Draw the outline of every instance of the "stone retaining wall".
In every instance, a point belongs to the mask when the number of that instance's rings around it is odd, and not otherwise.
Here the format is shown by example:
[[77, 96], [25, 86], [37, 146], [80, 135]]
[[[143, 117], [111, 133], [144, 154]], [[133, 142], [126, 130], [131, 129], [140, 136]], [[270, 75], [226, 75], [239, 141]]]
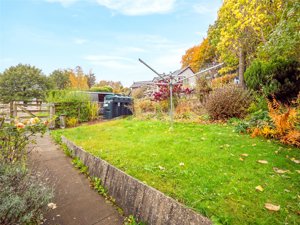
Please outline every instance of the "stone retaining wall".
[[62, 142], [67, 145], [72, 152], [74, 156], [79, 157], [89, 169], [89, 175], [99, 177], [102, 181], [102, 185], [107, 189], [109, 194], [116, 200], [116, 204], [124, 210], [125, 215], [133, 215], [140, 221], [142, 221], [150, 225], [210, 225], [211, 221], [205, 217], [197, 213], [160, 192], [130, 176], [103, 160], [92, 155], [76, 145], [64, 137], [62, 137]]

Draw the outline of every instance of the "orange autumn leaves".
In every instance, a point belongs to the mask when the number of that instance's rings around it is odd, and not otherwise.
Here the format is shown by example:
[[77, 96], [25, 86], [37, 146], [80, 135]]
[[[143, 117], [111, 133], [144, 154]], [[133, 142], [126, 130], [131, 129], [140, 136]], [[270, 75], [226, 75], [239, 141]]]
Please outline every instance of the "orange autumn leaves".
[[88, 85], [88, 81], [87, 78], [84, 73], [81, 67], [78, 66], [74, 69], [76, 70], [70, 70], [68, 71], [69, 75], [70, 85], [72, 89], [81, 90], [85, 90], [89, 89]]
[[192, 67], [191, 68], [194, 72], [198, 72], [205, 64], [213, 62], [213, 61], [215, 57], [215, 51], [213, 47], [209, 44], [209, 42], [208, 38], [204, 38], [206, 39], [203, 39], [202, 43], [191, 48], [186, 51], [185, 55], [182, 56], [182, 61], [181, 59], [182, 66], [183, 68], [188, 66]]
[[[261, 136], [268, 138], [274, 138], [279, 139], [282, 143], [297, 146], [295, 147], [300, 147], [300, 132], [295, 125], [300, 123], [299, 116], [297, 113], [297, 109], [299, 112], [299, 104], [298, 108], [286, 107], [280, 104], [273, 98], [273, 101], [268, 103], [269, 115], [272, 120], [274, 127], [270, 125], [266, 125], [262, 127], [255, 127], [252, 131], [252, 137]], [[298, 101], [300, 99], [298, 96]]]

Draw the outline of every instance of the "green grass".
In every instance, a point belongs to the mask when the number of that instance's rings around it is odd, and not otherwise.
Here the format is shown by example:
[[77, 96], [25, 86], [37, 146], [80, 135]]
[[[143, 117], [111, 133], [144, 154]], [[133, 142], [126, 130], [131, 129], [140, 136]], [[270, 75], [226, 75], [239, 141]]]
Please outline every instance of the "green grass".
[[[170, 131], [168, 123], [153, 121], [117, 120], [90, 126], [82, 126], [75, 128], [55, 131], [54, 135], [64, 135], [89, 152], [106, 160], [127, 173], [148, 184], [212, 219], [215, 223], [230, 224], [300, 224], [300, 174], [295, 170], [300, 170], [300, 165], [293, 162], [291, 158], [300, 159], [300, 150], [295, 148], [282, 145], [276, 142], [258, 138], [251, 138], [247, 135], [239, 135], [233, 131], [233, 127], [225, 125], [203, 125], [188, 123], [175, 123], [173, 131]], [[278, 212], [271, 212], [264, 208], [265, 203], [272, 203], [281, 207]], [[283, 174], [274, 173], [273, 167], [290, 171]], [[262, 193], [254, 189], [260, 184], [264, 189]], [[268, 164], [260, 164], [256, 160], [267, 160]], [[242, 154], [249, 154], [243, 161], [240, 160]], [[179, 165], [184, 162], [184, 166]]]

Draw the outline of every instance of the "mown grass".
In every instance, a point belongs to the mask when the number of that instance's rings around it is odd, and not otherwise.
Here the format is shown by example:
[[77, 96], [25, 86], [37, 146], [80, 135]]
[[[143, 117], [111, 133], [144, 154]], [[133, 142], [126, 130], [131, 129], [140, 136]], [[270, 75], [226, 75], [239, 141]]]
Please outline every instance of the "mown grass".
[[[300, 159], [300, 150], [295, 148], [282, 145], [276, 142], [258, 138], [253, 138], [235, 133], [232, 126], [211, 124], [212, 125], [203, 125], [188, 123], [175, 123], [173, 132], [169, 130], [169, 124], [157, 121], [139, 121], [127, 119], [107, 122], [90, 126], [82, 126], [71, 129], [53, 131], [55, 135], [63, 135], [93, 154], [104, 159], [131, 175], [161, 191], [210, 218], [216, 223], [231, 224], [300, 224], [299, 212], [300, 208], [300, 166], [290, 159]], [[265, 203], [270, 203], [281, 206], [280, 210], [276, 212], [269, 211], [264, 207]], [[279, 174], [274, 171], [274, 167], [289, 171], [283, 174]], [[261, 193], [254, 188], [260, 184], [265, 190]], [[269, 164], [259, 164], [257, 160], [266, 160]], [[240, 156], [248, 153], [248, 157]]]

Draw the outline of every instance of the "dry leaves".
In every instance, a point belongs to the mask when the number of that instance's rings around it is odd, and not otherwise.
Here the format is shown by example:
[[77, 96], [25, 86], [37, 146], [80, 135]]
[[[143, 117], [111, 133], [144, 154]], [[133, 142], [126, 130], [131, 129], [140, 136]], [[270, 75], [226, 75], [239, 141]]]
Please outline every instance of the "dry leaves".
[[55, 203], [49, 203], [48, 206], [50, 209], [56, 209], [57, 207]]
[[264, 190], [262, 186], [260, 185], [258, 186], [257, 186], [254, 188], [258, 191], [263, 192]]
[[244, 160], [241, 156], [239, 159], [240, 161], [244, 161]]
[[268, 161], [264, 160], [259, 160], [256, 162], [263, 164], [268, 164]]
[[241, 156], [246, 157], [248, 157], [248, 154], [244, 153], [245, 154], [241, 154]]
[[158, 166], [160, 170], [165, 170], [165, 168], [161, 166]]
[[296, 158], [291, 158], [291, 162], [292, 161], [297, 164], [300, 164], [300, 160], [294, 159]]
[[277, 173], [279, 174], [283, 174], [289, 172], [289, 170], [284, 170], [274, 167], [273, 166], [273, 170]]
[[296, 172], [300, 174], [300, 170], [296, 170]]
[[270, 203], [266, 203], [265, 206], [265, 208], [271, 211], [279, 211], [280, 209], [280, 205], [274, 205]]
[[252, 144], [252, 146], [256, 146], [256, 144]]

